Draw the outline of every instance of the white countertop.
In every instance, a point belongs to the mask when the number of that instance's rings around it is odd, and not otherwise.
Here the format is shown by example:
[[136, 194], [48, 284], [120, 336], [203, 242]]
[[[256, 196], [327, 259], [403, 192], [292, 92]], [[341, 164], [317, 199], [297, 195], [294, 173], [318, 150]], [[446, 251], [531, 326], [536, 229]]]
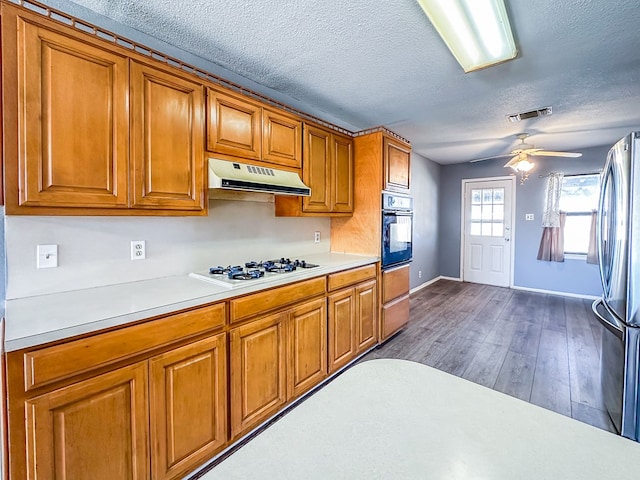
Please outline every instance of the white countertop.
[[364, 265], [378, 261], [378, 257], [330, 253], [303, 256], [308, 262], [320, 265], [316, 268], [295, 271], [267, 281], [248, 281], [241, 286], [229, 289], [182, 275], [39, 296], [8, 300], [5, 306], [5, 351], [11, 351], [100, 330], [159, 315], [218, 301], [256, 291]]
[[501, 393], [414, 362], [384, 359], [368, 361], [353, 367], [306, 400], [199, 479], [204, 480], [338, 480], [375, 480], [579, 480], [634, 479], [640, 477], [640, 444]]

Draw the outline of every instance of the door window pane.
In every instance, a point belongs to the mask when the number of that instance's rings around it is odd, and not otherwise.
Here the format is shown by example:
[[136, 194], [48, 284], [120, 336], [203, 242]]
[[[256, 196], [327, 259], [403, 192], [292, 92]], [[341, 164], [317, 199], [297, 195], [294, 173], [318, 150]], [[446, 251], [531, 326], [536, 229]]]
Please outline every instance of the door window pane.
[[502, 236], [504, 232], [504, 188], [497, 188], [493, 189], [471, 189], [471, 218], [470, 235], [493, 236]]
[[503, 221], [504, 219], [504, 205], [494, 205], [493, 208], [493, 215], [492, 217], [494, 221]]

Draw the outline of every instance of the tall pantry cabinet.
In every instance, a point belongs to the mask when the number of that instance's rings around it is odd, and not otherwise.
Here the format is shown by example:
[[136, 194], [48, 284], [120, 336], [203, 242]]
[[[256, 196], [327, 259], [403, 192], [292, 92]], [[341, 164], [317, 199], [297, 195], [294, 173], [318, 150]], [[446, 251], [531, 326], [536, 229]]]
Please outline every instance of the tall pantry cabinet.
[[[410, 194], [410, 156], [411, 148], [408, 142], [385, 128], [381, 127], [361, 135], [356, 135], [354, 139], [354, 165], [355, 179], [353, 216], [347, 217], [336, 217], [331, 219], [331, 249], [335, 252], [340, 252], [381, 256], [382, 218], [382, 191], [387, 190], [406, 194]], [[404, 265], [387, 271], [382, 272], [382, 283], [381, 290], [382, 308], [379, 326], [379, 340], [384, 341], [404, 327], [409, 318], [409, 265]]]

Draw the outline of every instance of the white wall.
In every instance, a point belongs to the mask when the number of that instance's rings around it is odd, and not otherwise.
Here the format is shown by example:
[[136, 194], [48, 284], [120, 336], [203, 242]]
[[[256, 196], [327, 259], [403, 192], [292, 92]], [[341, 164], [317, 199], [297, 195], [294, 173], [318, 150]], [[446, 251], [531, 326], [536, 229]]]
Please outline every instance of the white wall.
[[[210, 200], [209, 217], [79, 217], [5, 216], [5, 242], [7, 266], [6, 298], [9, 299], [140, 280], [207, 270], [209, 266], [222, 265], [287, 256], [295, 257], [330, 251], [330, 222], [329, 218], [287, 218], [275, 217], [274, 204], [242, 201]], [[36, 248], [37, 244], [59, 244], [59, 268], [36, 269]], [[130, 240], [146, 240], [147, 260], [130, 261]], [[322, 241], [316, 245], [313, 240], [313, 231], [320, 231]]]

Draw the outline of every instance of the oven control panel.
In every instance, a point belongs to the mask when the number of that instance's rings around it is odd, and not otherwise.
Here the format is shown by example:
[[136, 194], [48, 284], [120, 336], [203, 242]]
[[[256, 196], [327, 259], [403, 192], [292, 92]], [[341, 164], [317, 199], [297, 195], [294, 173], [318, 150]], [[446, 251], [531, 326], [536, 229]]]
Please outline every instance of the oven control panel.
[[412, 197], [386, 192], [382, 192], [383, 208], [385, 210], [391, 210], [412, 211]]

